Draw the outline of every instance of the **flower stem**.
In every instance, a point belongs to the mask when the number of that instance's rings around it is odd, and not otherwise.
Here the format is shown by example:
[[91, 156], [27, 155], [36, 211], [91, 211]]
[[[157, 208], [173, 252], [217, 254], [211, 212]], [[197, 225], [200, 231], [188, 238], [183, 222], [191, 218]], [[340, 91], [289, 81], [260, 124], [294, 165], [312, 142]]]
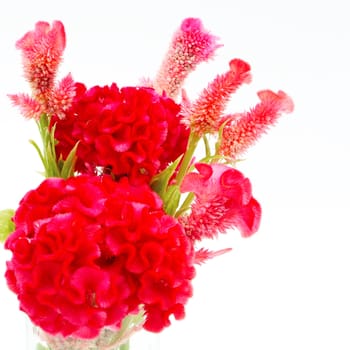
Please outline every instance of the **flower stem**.
[[[45, 114], [43, 114], [37, 124], [39, 129], [43, 145], [42, 153], [39, 153], [44, 166], [45, 172], [45, 178], [52, 177], [60, 177], [60, 173], [59, 168], [57, 162], [55, 148], [55, 140], [52, 133], [49, 130], [49, 117]], [[36, 147], [38, 151], [38, 147], [36, 146]]]
[[200, 139], [201, 138], [197, 135], [193, 133], [191, 133], [189, 137], [188, 146], [186, 151], [181, 162], [180, 167], [178, 173], [176, 177], [176, 185], [180, 185], [183, 179], [187, 173], [189, 166], [191, 162], [196, 149], [198, 143]]
[[130, 348], [130, 343], [128, 339], [124, 344], [120, 345], [119, 350], [129, 350]]

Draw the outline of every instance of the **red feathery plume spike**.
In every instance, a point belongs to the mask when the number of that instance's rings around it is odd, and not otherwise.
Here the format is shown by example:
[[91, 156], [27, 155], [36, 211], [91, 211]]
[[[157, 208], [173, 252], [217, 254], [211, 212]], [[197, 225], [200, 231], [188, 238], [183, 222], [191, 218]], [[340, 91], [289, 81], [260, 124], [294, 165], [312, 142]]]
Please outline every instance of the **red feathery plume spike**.
[[230, 71], [216, 77], [201, 94], [189, 110], [185, 111], [188, 125], [189, 123], [193, 131], [200, 136], [206, 133], [210, 133], [217, 132], [220, 124], [220, 118], [232, 94], [244, 83], [249, 83], [251, 80], [250, 67], [248, 63], [240, 59], [234, 59], [230, 61]]
[[43, 112], [42, 105], [37, 101], [31, 97], [27, 94], [21, 93], [18, 94], [8, 95], [14, 106], [20, 107], [19, 108], [21, 113], [24, 117], [29, 119], [33, 118], [38, 120]]
[[212, 259], [219, 256], [229, 252], [232, 251], [232, 248], [229, 248], [221, 249], [217, 251], [213, 251], [203, 248], [198, 249], [200, 250], [195, 251], [195, 254], [194, 263], [197, 264], [201, 265], [207, 261], [207, 260]]
[[16, 48], [22, 50], [22, 57], [25, 77], [30, 84], [35, 98], [40, 101], [45, 101], [47, 95], [54, 86], [54, 82], [58, 67], [61, 62], [66, 43], [66, 38], [63, 24], [59, 21], [54, 21], [51, 27], [49, 23], [40, 21], [36, 23], [35, 30], [27, 33], [16, 43]]
[[52, 25], [46, 22], [40, 21], [35, 24], [35, 29], [26, 33], [16, 44], [16, 48], [22, 51], [22, 57], [25, 79], [29, 82], [32, 92], [32, 96], [24, 94], [9, 95], [14, 105], [19, 107], [23, 115], [27, 118], [39, 119], [42, 114], [57, 114], [62, 118], [65, 112], [70, 106], [75, 95], [74, 82], [70, 74], [66, 77], [55, 87], [55, 80], [58, 68], [61, 62], [66, 43], [66, 37], [63, 24], [59, 21], [54, 21]]
[[198, 64], [207, 61], [213, 57], [216, 49], [222, 45], [217, 43], [218, 38], [209, 33], [203, 26], [201, 20], [196, 18], [187, 18], [182, 23], [180, 27], [175, 33], [167, 53], [153, 84], [156, 90], [160, 95], [164, 91], [170, 97], [176, 99], [186, 78], [190, 72], [194, 71]]
[[235, 159], [243, 153], [259, 139], [263, 134], [267, 132], [270, 127], [274, 125], [283, 113], [290, 113], [294, 110], [294, 105], [292, 100], [285, 92], [281, 91], [275, 93], [270, 90], [264, 90], [257, 93], [261, 101], [253, 108], [250, 111], [240, 114], [229, 115], [224, 118], [226, 124], [223, 128], [222, 137], [219, 152], [222, 155], [234, 158]]
[[48, 102], [49, 104], [50, 114], [56, 114], [62, 120], [65, 116], [65, 112], [71, 107], [73, 100], [75, 96], [76, 88], [74, 80], [72, 78], [71, 74], [69, 74], [62, 79], [52, 91], [50, 98]]

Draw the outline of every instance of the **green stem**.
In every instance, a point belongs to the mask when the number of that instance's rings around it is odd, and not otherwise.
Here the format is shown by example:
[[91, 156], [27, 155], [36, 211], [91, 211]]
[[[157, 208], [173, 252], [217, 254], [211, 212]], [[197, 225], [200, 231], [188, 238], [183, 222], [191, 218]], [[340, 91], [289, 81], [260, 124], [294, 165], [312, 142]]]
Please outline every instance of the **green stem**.
[[43, 114], [37, 124], [40, 134], [42, 141], [43, 148], [42, 153], [42, 157], [41, 157], [45, 171], [45, 178], [52, 177], [59, 177], [60, 173], [56, 158], [54, 139], [52, 135], [49, 130], [49, 117], [45, 114]]
[[207, 158], [209, 158], [211, 155], [211, 151], [209, 141], [207, 135], [203, 135], [203, 139], [205, 147], [205, 153]]
[[130, 348], [130, 343], [128, 339], [126, 342], [119, 347], [119, 350], [129, 350]]
[[186, 198], [183, 202], [181, 206], [177, 211], [175, 214], [175, 216], [176, 218], [180, 216], [183, 212], [187, 211], [194, 198], [194, 192], [193, 194], [192, 192], [188, 194]]
[[182, 159], [178, 173], [176, 177], [176, 184], [180, 185], [183, 179], [187, 173], [188, 169], [194, 154], [199, 140], [200, 140], [200, 137], [192, 133], [189, 135], [188, 147]]

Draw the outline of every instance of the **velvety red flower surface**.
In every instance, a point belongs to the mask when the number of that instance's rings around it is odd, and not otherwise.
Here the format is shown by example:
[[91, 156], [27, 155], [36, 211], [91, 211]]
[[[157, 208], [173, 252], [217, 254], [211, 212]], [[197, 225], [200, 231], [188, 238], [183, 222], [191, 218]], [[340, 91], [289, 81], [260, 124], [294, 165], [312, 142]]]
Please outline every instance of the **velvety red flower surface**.
[[94, 338], [105, 325], [117, 329], [126, 315], [137, 312], [139, 305], [143, 305], [146, 313], [145, 329], [157, 332], [170, 324], [169, 315], [182, 318], [184, 314], [184, 305], [192, 294], [191, 281], [195, 273], [193, 265], [193, 247], [176, 219], [163, 212], [161, 199], [145, 184], [137, 186], [130, 185], [126, 178], [117, 183], [108, 176], [96, 176], [82, 175], [68, 179], [54, 178], [46, 179], [35, 189], [28, 192], [21, 201], [14, 217], [15, 230], [8, 238], [4, 246], [13, 252], [12, 259], [7, 262], [6, 278], [9, 286], [17, 295], [21, 308], [35, 324], [51, 334], [72, 335], [83, 338]]
[[78, 142], [76, 170], [81, 173], [95, 173], [100, 168], [111, 173], [117, 178], [128, 176], [131, 183], [149, 182], [152, 177], [183, 153], [187, 145], [189, 130], [181, 123], [180, 106], [171, 99], [157, 94], [152, 88], [140, 87], [125, 87], [120, 89], [114, 84], [102, 87], [96, 86], [88, 90], [83, 84], [76, 83], [76, 97], [64, 120], [60, 120], [57, 116], [52, 118], [52, 123], [56, 123], [55, 137], [58, 142], [56, 149], [58, 155], [62, 154], [64, 160], [72, 148]]
[[187, 174], [182, 183], [181, 188], [181, 192], [193, 192], [195, 195], [195, 200], [192, 205], [190, 214], [180, 218], [187, 234], [193, 240], [200, 240], [204, 238], [213, 238], [219, 233], [223, 233], [232, 228], [237, 228], [244, 237], [248, 237], [257, 231], [260, 223], [261, 211], [260, 205], [252, 195], [251, 183], [240, 171], [222, 164], [211, 164], [197, 163], [195, 166], [198, 172], [194, 172]]

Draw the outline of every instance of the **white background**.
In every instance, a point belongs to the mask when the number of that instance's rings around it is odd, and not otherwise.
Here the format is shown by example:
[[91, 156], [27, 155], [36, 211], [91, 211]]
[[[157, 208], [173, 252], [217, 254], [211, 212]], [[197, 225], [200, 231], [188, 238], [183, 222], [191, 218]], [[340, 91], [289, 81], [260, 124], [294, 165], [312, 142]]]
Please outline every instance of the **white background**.
[[[186, 320], [176, 322], [161, 335], [162, 350], [197, 349], [250, 350], [267, 349], [271, 350], [350, 349], [350, 295], [349, 160], [350, 143], [349, 136], [350, 27], [347, 1], [282, 0], [148, 1], [29, 1], [11, 0], [0, 4], [0, 208], [15, 207], [24, 193], [38, 184], [41, 178], [37, 173], [41, 168], [35, 153], [28, 143], [29, 138], [37, 138], [35, 123], [24, 120], [10, 104], [5, 94], [29, 91], [21, 75], [20, 53], [14, 49], [15, 42], [39, 20], [62, 20], [68, 37], [65, 59], [60, 71], [60, 77], [71, 71], [74, 79], [90, 85], [117, 82], [119, 86], [137, 84], [140, 77], [154, 76], [174, 31], [185, 17], [200, 17], [211, 32], [220, 37], [224, 47], [218, 50], [216, 59], [208, 64], [204, 64], [188, 79], [187, 86], [190, 97], [194, 97], [216, 74], [226, 71], [228, 61], [236, 56], [247, 61], [252, 65], [253, 82], [239, 91], [233, 99], [228, 111], [237, 112], [252, 106], [257, 102], [256, 91], [267, 88], [286, 91], [295, 101], [295, 113], [284, 117], [247, 155], [247, 159], [239, 168], [251, 179], [255, 196], [263, 206], [263, 217], [260, 231], [250, 239], [242, 239], [237, 232], [229, 233], [213, 245], [234, 248], [232, 252], [200, 267], [195, 283], [195, 294], [188, 306]], [[7, 290], [4, 279], [0, 277], [0, 349], [24, 350], [24, 319], [18, 308], [15, 296]], [[3, 275], [7, 253], [0, 247], [0, 274]]]

